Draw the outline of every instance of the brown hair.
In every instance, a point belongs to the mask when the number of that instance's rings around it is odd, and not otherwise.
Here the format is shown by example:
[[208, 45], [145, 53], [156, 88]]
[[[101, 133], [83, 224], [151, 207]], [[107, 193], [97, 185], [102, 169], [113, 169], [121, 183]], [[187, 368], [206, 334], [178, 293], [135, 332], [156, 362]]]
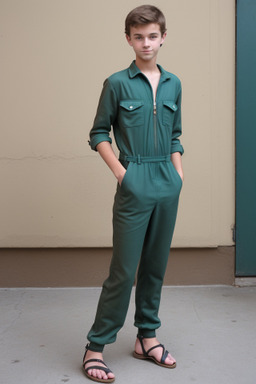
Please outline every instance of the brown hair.
[[130, 27], [133, 27], [139, 25], [154, 23], [159, 25], [161, 33], [162, 37], [163, 35], [166, 31], [166, 22], [165, 18], [163, 14], [157, 7], [150, 5], [143, 5], [137, 7], [130, 12], [127, 16], [125, 22], [125, 32], [129, 37], [130, 35]]

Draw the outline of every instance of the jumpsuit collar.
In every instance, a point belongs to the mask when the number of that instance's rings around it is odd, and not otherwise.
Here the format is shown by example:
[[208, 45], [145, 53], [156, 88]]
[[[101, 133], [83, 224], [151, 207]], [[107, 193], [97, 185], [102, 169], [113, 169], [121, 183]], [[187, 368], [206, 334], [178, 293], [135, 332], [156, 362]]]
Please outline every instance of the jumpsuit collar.
[[[142, 73], [135, 63], [135, 59], [131, 64], [128, 70], [129, 70], [129, 74], [130, 78], [133, 78]], [[161, 75], [162, 81], [166, 80], [171, 79], [171, 75], [166, 71], [163, 69], [161, 65], [157, 64], [158, 67], [161, 73]]]

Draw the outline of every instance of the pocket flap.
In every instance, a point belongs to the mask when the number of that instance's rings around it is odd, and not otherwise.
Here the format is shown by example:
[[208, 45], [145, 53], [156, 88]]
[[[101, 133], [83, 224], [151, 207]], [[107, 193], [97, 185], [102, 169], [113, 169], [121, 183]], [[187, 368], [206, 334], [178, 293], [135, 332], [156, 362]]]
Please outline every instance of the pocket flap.
[[167, 107], [173, 111], [175, 111], [173, 112], [177, 111], [178, 108], [176, 104], [172, 101], [166, 100], [168, 101], [163, 101], [163, 105]]
[[141, 101], [123, 100], [121, 101], [120, 102], [120, 106], [126, 110], [129, 111], [133, 111], [139, 108], [143, 105], [143, 102]]

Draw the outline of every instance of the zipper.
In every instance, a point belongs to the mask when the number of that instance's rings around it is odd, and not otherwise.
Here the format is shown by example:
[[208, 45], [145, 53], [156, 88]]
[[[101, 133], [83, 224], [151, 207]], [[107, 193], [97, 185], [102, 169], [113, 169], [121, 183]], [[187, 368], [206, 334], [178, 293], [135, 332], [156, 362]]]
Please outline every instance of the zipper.
[[155, 153], [157, 156], [157, 146], [158, 148], [157, 143], [157, 112], [156, 103], [153, 99], [153, 117], [154, 133], [154, 143]]

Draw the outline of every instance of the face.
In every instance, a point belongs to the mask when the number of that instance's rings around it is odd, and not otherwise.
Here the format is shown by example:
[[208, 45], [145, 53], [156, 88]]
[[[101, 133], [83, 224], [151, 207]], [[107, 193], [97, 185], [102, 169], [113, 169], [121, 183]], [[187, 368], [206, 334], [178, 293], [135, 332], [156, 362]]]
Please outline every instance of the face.
[[130, 27], [130, 36], [126, 35], [127, 40], [130, 46], [132, 46], [136, 54], [136, 58], [145, 61], [149, 61], [156, 57], [158, 52], [161, 45], [165, 39], [166, 33], [162, 36], [161, 34], [160, 27], [158, 24], [151, 23], [153, 24], [140, 25], [135, 27]]

